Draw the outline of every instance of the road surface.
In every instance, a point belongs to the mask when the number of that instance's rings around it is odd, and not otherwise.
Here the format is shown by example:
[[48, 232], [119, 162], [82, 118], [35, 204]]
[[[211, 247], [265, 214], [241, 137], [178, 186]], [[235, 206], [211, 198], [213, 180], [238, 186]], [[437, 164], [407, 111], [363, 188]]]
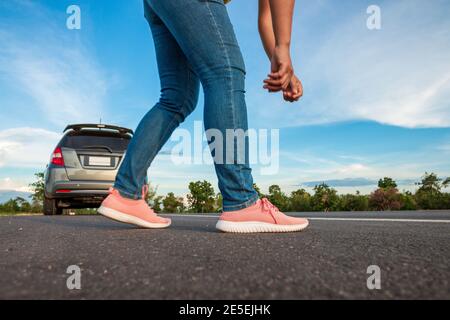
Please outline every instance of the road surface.
[[[450, 211], [433, 212], [381, 213], [304, 213], [298, 215], [312, 217], [310, 227], [301, 233], [237, 235], [217, 232], [214, 228], [217, 216], [172, 216], [172, 228], [165, 230], [144, 230], [114, 222], [100, 216], [70, 216], [50, 217], [40, 216], [18, 217], [0, 217], [0, 299], [354, 299], [450, 299]], [[81, 271], [81, 290], [68, 290], [66, 283], [69, 276], [66, 272], [70, 265], [79, 266]], [[367, 286], [367, 267], [377, 265], [381, 271], [381, 290], [369, 290]]]

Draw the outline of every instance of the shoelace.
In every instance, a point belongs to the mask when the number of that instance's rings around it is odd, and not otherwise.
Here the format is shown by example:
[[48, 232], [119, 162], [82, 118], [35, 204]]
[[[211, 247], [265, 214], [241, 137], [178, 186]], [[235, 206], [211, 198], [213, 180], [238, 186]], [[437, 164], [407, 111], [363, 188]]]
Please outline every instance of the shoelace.
[[267, 198], [262, 198], [264, 199], [261, 199], [262, 208], [263, 210], [268, 212], [272, 217], [275, 223], [277, 223], [277, 219], [276, 219], [274, 214], [280, 211], [279, 210], [279, 209], [268, 200]]

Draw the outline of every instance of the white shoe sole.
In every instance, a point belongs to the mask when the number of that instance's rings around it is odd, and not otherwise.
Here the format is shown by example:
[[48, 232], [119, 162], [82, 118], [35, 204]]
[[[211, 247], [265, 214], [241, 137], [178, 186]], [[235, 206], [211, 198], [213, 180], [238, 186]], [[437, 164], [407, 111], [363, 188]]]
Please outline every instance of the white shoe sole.
[[291, 225], [281, 225], [269, 223], [251, 221], [247, 222], [234, 222], [219, 220], [216, 225], [216, 228], [221, 231], [231, 233], [272, 233], [293, 232], [302, 231], [309, 225], [309, 221], [303, 224]]
[[171, 222], [166, 224], [162, 223], [151, 223], [137, 217], [117, 211], [113, 209], [102, 206], [98, 209], [98, 213], [108, 218], [121, 222], [138, 226], [143, 228], [154, 229], [166, 228], [170, 226]]

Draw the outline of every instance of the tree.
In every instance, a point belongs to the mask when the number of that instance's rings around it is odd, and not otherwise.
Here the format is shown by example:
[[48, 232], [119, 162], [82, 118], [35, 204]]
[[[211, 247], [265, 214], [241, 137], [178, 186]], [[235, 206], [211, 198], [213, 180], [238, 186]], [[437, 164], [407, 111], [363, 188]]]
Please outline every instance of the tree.
[[20, 212], [20, 206], [19, 204], [21, 199], [23, 200], [23, 198], [15, 198], [16, 199], [11, 199], [4, 203], [2, 205], [1, 211], [7, 213], [16, 213]]
[[442, 193], [441, 197], [440, 204], [439, 208], [442, 209], [450, 209], [450, 193]]
[[153, 210], [158, 213], [162, 211], [161, 207], [163, 196], [158, 196], [157, 193], [157, 187], [154, 187], [150, 184], [148, 184], [148, 191], [146, 195], [145, 194], [145, 199], [146, 201]]
[[278, 207], [279, 210], [285, 212], [290, 210], [289, 205], [289, 199], [286, 195], [286, 194], [282, 192], [280, 187], [277, 185], [271, 185], [269, 188], [269, 193], [268, 198], [271, 203]]
[[215, 198], [215, 212], [221, 212], [223, 208], [223, 198], [220, 192], [218, 193], [217, 194]]
[[450, 186], [450, 177], [447, 177], [442, 183], [443, 188], [448, 188], [446, 187]]
[[162, 212], [162, 202], [163, 196], [157, 196], [153, 199], [153, 203], [152, 208], [156, 213], [158, 213]]
[[361, 195], [357, 190], [356, 195], [350, 194], [341, 195], [340, 200], [339, 209], [343, 211], [367, 211], [369, 208], [369, 201], [367, 196], [363, 195]]
[[404, 191], [404, 192], [400, 194], [401, 210], [416, 210], [417, 208], [417, 204], [414, 195], [409, 191]]
[[210, 212], [214, 212], [215, 196], [214, 188], [212, 186], [208, 181], [198, 181], [194, 182], [189, 182], [189, 188], [190, 192], [187, 196], [188, 201], [189, 205], [189, 209], [193, 212], [201, 213]]
[[440, 209], [442, 205], [442, 200], [443, 196], [441, 192], [442, 185], [441, 184], [441, 179], [438, 178], [436, 174], [426, 172], [419, 183], [416, 183], [420, 186], [415, 195], [416, 202], [420, 208], [425, 209]]
[[38, 180], [34, 182], [29, 185], [31, 188], [33, 192], [32, 197], [33, 201], [37, 202], [41, 204], [43, 203], [44, 198], [45, 180], [44, 176], [44, 172], [39, 172], [34, 174], [37, 179]]
[[443, 181], [442, 184], [443, 187], [446, 188], [449, 186], [450, 186], [450, 177], [449, 177]]
[[418, 191], [420, 192], [424, 192], [436, 194], [440, 193], [441, 188], [441, 184], [440, 183], [441, 179], [438, 178], [436, 174], [432, 173], [428, 174], [426, 171], [422, 179], [418, 184], [420, 187]]
[[386, 189], [380, 188], [371, 193], [369, 200], [369, 205], [372, 209], [380, 211], [391, 210], [399, 210], [401, 207], [400, 196], [397, 189], [392, 187]]
[[[32, 209], [31, 203], [21, 197], [17, 197], [13, 199], [11, 199], [2, 204], [0, 204], [0, 213], [14, 214], [23, 212], [25, 213], [29, 213], [33, 212]], [[40, 212], [42, 211], [37, 211]]]
[[318, 211], [324, 211], [326, 212], [334, 210], [338, 207], [339, 201], [336, 190], [330, 187], [324, 183], [321, 184], [314, 187], [314, 194], [312, 198], [312, 204], [313, 210]]
[[310, 211], [312, 210], [311, 203], [311, 196], [308, 192], [303, 189], [300, 189], [292, 192], [289, 200], [290, 202], [290, 209], [295, 212], [301, 212]]
[[384, 178], [379, 180], [378, 183], [378, 187], [382, 189], [395, 188], [397, 188], [397, 184], [393, 179], [388, 177], [384, 177]]
[[260, 189], [256, 183], [253, 183], [253, 187], [258, 194], [259, 198], [261, 198], [265, 197], [264, 194], [262, 194]]
[[164, 207], [163, 211], [167, 213], [179, 213], [183, 211], [184, 207], [183, 198], [181, 197], [176, 197], [173, 192], [171, 192], [167, 194], [167, 195], [162, 201], [162, 203]]
[[31, 205], [28, 201], [21, 197], [18, 197], [15, 199], [19, 207], [19, 212], [27, 212], [27, 213], [31, 212]]

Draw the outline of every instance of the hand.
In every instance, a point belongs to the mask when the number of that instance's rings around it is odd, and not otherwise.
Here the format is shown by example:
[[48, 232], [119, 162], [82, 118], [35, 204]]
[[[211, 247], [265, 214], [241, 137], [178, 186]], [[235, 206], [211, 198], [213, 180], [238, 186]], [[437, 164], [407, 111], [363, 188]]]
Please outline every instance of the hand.
[[303, 87], [301, 82], [294, 74], [291, 79], [291, 81], [287, 89], [283, 91], [283, 97], [285, 101], [294, 102], [299, 100], [303, 95]]
[[270, 92], [286, 91], [291, 81], [291, 79], [294, 73], [289, 50], [288, 46], [275, 47], [271, 60], [271, 72], [268, 76], [268, 78], [264, 80], [264, 89], [266, 89]]

